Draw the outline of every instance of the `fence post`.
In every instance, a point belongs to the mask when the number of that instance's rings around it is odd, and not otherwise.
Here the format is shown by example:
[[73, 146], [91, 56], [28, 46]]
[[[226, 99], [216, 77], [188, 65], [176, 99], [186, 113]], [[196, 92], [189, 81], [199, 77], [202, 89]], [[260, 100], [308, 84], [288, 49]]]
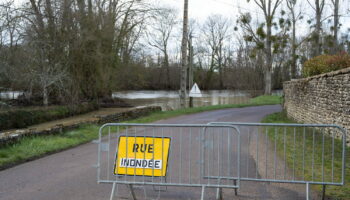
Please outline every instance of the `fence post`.
[[322, 185], [322, 200], [326, 200], [325, 199], [326, 185]]

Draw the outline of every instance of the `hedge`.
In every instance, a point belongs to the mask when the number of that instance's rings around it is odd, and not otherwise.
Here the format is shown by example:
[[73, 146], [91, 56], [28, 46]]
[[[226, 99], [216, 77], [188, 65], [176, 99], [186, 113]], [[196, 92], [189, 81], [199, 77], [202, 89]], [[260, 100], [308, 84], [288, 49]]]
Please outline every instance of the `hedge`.
[[80, 105], [68, 106], [58, 106], [50, 108], [43, 108], [23, 109], [11, 110], [3, 112], [0, 112], [0, 131], [4, 130], [20, 128], [25, 128], [32, 125], [49, 121], [54, 120], [61, 119], [67, 117], [92, 111], [97, 109], [97, 105], [89, 103], [78, 104]]
[[302, 72], [304, 77], [307, 77], [316, 75], [333, 71], [339, 70], [345, 68], [350, 67], [350, 55], [346, 53], [339, 53], [341, 54], [333, 55], [321, 55], [313, 58], [309, 60], [304, 63], [303, 70]]

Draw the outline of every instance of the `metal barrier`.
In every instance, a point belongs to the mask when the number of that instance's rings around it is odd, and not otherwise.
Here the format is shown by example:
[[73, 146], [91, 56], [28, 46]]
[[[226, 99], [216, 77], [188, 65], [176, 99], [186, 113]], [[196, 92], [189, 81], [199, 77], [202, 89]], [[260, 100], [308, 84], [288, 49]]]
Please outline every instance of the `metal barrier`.
[[[116, 196], [116, 184], [125, 184], [129, 186], [133, 199], [137, 199], [132, 185], [172, 186], [201, 187], [201, 198], [204, 199], [206, 187], [217, 188], [217, 198], [221, 198], [222, 194], [222, 188], [231, 188], [235, 189], [239, 188], [240, 182], [240, 140], [240, 132], [235, 126], [223, 124], [224, 125], [201, 125], [195, 124], [191, 125], [161, 124], [136, 124], [110, 123], [102, 126], [99, 131], [98, 159], [97, 168], [97, 177], [98, 183], [106, 183], [113, 184], [110, 199]], [[205, 178], [204, 175], [212, 178]]]
[[[237, 178], [243, 181], [271, 182], [284, 183], [306, 184], [306, 199], [309, 199], [309, 184], [323, 185], [323, 197], [325, 193], [326, 185], [343, 185], [345, 176], [346, 130], [340, 126], [334, 125], [306, 124], [282, 124], [250, 123], [213, 122], [209, 125], [229, 125], [238, 127], [241, 134], [241, 170], [240, 172], [241, 176]], [[212, 179], [220, 178], [215, 176], [207, 176], [202, 172], [205, 178]], [[237, 177], [219, 177], [233, 180]], [[248, 158], [252, 156], [254, 159], [253, 161]], [[206, 167], [204, 162], [203, 167]]]

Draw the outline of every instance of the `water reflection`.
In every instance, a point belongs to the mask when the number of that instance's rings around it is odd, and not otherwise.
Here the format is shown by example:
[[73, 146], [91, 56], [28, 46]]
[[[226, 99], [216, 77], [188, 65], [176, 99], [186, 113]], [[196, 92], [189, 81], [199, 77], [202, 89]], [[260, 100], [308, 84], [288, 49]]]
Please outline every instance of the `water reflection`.
[[[130, 104], [136, 106], [154, 105], [161, 106], [163, 110], [172, 110], [180, 108], [180, 104], [179, 95], [177, 91], [146, 91], [125, 91], [117, 92], [113, 93], [113, 97], [123, 99]], [[220, 90], [211, 90], [209, 91], [202, 91], [202, 97], [198, 98], [194, 98], [194, 102], [193, 103], [194, 107], [214, 105], [233, 104], [242, 103], [246, 103], [250, 99], [250, 95], [246, 92], [242, 91]]]

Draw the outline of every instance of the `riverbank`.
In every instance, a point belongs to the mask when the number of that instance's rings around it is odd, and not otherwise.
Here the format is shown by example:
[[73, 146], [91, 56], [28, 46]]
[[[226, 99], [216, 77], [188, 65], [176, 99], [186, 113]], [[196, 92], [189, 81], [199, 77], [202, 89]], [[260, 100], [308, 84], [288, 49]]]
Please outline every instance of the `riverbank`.
[[[6, 145], [0, 148], [0, 169], [4, 169], [15, 165], [21, 163], [38, 158], [82, 144], [93, 140], [98, 137], [98, 133], [99, 125], [95, 124], [89, 125], [82, 125], [75, 129], [70, 131], [65, 131], [59, 134], [39, 136], [26, 137], [13, 144]], [[147, 123], [178, 116], [181, 115], [196, 113], [206, 111], [229, 108], [239, 108], [253, 106], [268, 105], [281, 104], [282, 98], [278, 96], [261, 96], [250, 100], [250, 102], [242, 104], [222, 105], [181, 109], [172, 111], [160, 112], [155, 112], [145, 117], [144, 117], [129, 121], [124, 121], [127, 123]]]

